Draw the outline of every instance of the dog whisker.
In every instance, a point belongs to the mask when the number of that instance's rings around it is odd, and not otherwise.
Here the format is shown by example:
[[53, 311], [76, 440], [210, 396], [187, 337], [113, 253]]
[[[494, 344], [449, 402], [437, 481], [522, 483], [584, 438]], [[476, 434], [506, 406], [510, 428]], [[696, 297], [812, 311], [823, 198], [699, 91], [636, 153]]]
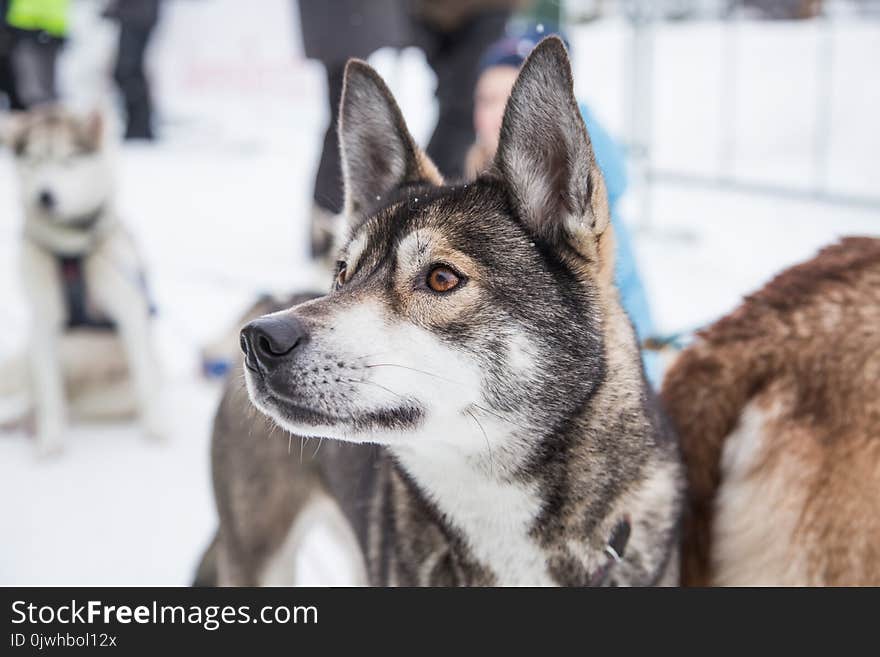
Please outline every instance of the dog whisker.
[[346, 381], [352, 383], [357, 383], [373, 385], [380, 388], [405, 400], [410, 401], [411, 399], [406, 396], [396, 392], [380, 384], [371, 381], [351, 379], [343, 379]]
[[470, 410], [464, 411], [476, 422], [478, 426], [482, 433], [486, 443], [489, 457], [490, 468], [490, 472], [494, 477], [495, 469], [494, 458], [490, 442], [486, 433], [485, 429], [476, 417]]
[[359, 360], [363, 359], [370, 358], [390, 353], [393, 353], [389, 351], [384, 351], [386, 352], [379, 352], [371, 354], [364, 355], [358, 356], [353, 357], [354, 360]]
[[499, 414], [476, 403], [472, 403], [472, 406], [499, 419], [512, 425], [520, 428], [526, 430], [531, 431], [532, 429], [517, 423]]
[[375, 364], [368, 364], [363, 366], [364, 368], [383, 367], [396, 367], [413, 371], [437, 378], [444, 381], [457, 385], [461, 385], [460, 383], [430, 372], [408, 366], [392, 363], [377, 363]]

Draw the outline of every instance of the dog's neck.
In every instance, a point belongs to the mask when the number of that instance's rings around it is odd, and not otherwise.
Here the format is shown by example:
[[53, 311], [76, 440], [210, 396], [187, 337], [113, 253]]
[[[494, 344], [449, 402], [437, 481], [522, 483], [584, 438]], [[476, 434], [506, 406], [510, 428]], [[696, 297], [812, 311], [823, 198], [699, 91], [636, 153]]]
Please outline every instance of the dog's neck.
[[[596, 474], [585, 469], [572, 476], [582, 478], [561, 482], [553, 472], [524, 476], [524, 465], [533, 459], [538, 436], [528, 436], [495, 416], [485, 413], [478, 417], [487, 447], [467, 455], [444, 445], [392, 447], [391, 451], [428, 500], [437, 509], [472, 552], [475, 558], [493, 571], [499, 584], [538, 585], [561, 583], [559, 573], [554, 573], [548, 564], [560, 546], [572, 551], [583, 574], [580, 578], [591, 583], [606, 566], [609, 541], [622, 522], [626, 522], [628, 534], [630, 508], [618, 499], [608, 504], [599, 517], [581, 519], [577, 527], [591, 527], [589, 531], [562, 531], [552, 536], [544, 528], [549, 525], [564, 526], [571, 517], [591, 513], [594, 508], [569, 491], [573, 489], [583, 491], [599, 486], [601, 482], [589, 481]], [[573, 444], [572, 458], [584, 458], [584, 450], [616, 444], [623, 436], [611, 435], [620, 428], [604, 426], [590, 418], [609, 417], [607, 406], [616, 404], [621, 414], [643, 411], [646, 392], [631, 327], [622, 312], [606, 326], [606, 346], [612, 354], [603, 388], [586, 402], [563, 436], [550, 435], [539, 438], [545, 444], [555, 441]], [[643, 513], [644, 496], [631, 496], [633, 513]], [[548, 516], [548, 500], [552, 490], [554, 516]], [[465, 422], [461, 427], [450, 427], [450, 431], [469, 429]], [[615, 455], [609, 455], [609, 463], [613, 465]], [[635, 483], [623, 481], [623, 487]]]
[[58, 221], [42, 213], [30, 213], [26, 218], [24, 228], [25, 236], [42, 248], [56, 255], [68, 257], [86, 255], [94, 250], [113, 225], [113, 214], [110, 203], [104, 203], [90, 212], [63, 222]]

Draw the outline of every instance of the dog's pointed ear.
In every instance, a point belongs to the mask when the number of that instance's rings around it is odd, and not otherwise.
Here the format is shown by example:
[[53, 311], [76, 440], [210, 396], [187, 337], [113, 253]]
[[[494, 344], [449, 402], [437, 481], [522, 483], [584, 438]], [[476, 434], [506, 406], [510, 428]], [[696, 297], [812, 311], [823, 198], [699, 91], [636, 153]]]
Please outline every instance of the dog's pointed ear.
[[538, 44], [524, 63], [507, 103], [494, 165], [496, 171], [507, 183], [516, 211], [532, 230], [549, 239], [573, 238], [577, 240], [601, 235], [609, 223], [609, 212], [603, 178], [595, 160], [590, 140], [574, 94], [570, 62], [563, 42], [557, 37], [547, 37]]
[[350, 217], [363, 215], [383, 194], [404, 183], [423, 182], [439, 185], [443, 182], [435, 166], [416, 145], [407, 128], [400, 110], [390, 91], [376, 71], [363, 61], [351, 59], [346, 66], [339, 118], [339, 139], [345, 190], [345, 212]]
[[25, 147], [25, 143], [27, 131], [27, 113], [23, 112], [10, 112], [3, 116], [0, 116], [0, 146], [5, 146], [11, 149], [15, 155], [19, 155]]

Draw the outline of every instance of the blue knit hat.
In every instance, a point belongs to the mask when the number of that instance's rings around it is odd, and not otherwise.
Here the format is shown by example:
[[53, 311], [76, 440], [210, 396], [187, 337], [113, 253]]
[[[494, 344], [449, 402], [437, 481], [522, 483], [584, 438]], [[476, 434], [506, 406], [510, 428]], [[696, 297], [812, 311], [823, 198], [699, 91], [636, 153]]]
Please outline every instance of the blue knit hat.
[[564, 42], [566, 49], [570, 51], [570, 46], [566, 37], [556, 26], [552, 26], [542, 23], [530, 23], [523, 25], [515, 25], [509, 28], [505, 36], [491, 45], [484, 53], [479, 61], [478, 72], [483, 73], [486, 69], [496, 66], [511, 66], [517, 68], [521, 67], [528, 55], [543, 38], [553, 35], [559, 37]]

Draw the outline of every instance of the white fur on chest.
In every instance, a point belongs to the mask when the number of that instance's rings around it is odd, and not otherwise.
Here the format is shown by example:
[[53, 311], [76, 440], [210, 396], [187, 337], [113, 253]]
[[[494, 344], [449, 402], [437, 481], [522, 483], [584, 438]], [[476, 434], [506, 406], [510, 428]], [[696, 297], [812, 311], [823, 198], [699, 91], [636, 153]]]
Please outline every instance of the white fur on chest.
[[446, 517], [449, 523], [461, 533], [477, 561], [495, 574], [499, 585], [508, 586], [545, 586], [556, 585], [547, 572], [547, 556], [528, 533], [540, 510], [541, 502], [537, 492], [524, 485], [499, 482], [475, 470], [465, 461], [452, 465], [446, 460], [436, 460], [408, 455], [400, 458], [404, 467]]

